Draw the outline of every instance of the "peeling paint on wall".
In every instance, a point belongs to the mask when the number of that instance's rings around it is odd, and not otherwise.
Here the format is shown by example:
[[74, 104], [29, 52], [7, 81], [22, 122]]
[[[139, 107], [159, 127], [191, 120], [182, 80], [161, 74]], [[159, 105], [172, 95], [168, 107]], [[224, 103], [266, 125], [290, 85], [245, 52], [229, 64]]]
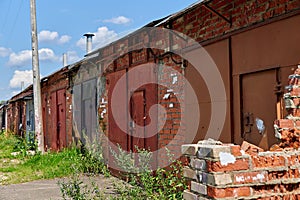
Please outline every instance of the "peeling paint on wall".
[[229, 164], [231, 164], [235, 163], [236, 159], [231, 153], [222, 152], [221, 151], [219, 155], [220, 157], [220, 161], [221, 165], [226, 166]]

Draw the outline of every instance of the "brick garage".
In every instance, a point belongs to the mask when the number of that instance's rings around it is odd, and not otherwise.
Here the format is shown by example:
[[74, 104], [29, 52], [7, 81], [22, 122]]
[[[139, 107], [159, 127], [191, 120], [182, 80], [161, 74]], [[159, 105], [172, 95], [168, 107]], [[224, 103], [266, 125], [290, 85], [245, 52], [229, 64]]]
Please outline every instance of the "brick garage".
[[42, 107], [43, 111], [43, 122], [45, 145], [45, 149], [56, 151], [68, 146], [72, 143], [72, 96], [70, 92], [69, 87], [68, 67], [65, 67], [46, 77], [44, 77], [41, 81]]
[[[220, 138], [214, 138], [226, 142], [233, 142], [239, 145], [245, 140], [267, 149], [278, 141], [274, 136], [273, 121], [280, 115], [286, 115], [281, 100], [285, 77], [292, 72], [299, 61], [300, 46], [296, 44], [299, 39], [299, 27], [295, 25], [300, 23], [299, 11], [300, 1], [259, 1], [255, 0], [249, 1], [224, 1], [203, 1], [168, 17], [168, 18], [149, 23], [146, 27], [163, 27], [178, 31], [194, 39], [201, 44], [214, 60], [224, 82], [226, 93], [225, 105], [228, 107], [224, 127], [214, 127], [215, 132], [221, 131]], [[133, 34], [121, 39], [88, 55], [95, 59], [94, 63], [107, 71], [102, 71], [107, 83], [113, 83], [109, 80], [113, 78], [115, 83], [127, 71], [141, 64], [162, 62], [183, 74], [193, 87], [198, 98], [198, 106], [201, 111], [201, 117], [198, 130], [195, 138], [190, 138], [189, 127], [185, 128], [185, 133], [177, 145], [172, 146], [172, 152], [178, 153], [182, 143], [192, 140], [196, 142], [205, 138], [210, 123], [211, 109], [212, 104], [208, 90], [203, 79], [195, 70], [191, 64], [187, 62], [184, 69], [180, 63], [183, 59], [155, 49], [143, 49], [143, 43], [157, 41], [157, 38], [141, 37], [136, 39]], [[178, 100], [170, 95], [170, 99], [163, 98], [167, 93], [168, 88], [157, 86], [157, 102], [166, 108], [169, 118], [157, 135], [157, 144], [153, 149], [163, 147], [171, 141], [177, 133], [178, 125], [181, 121], [181, 115], [178, 111]], [[113, 134], [115, 138], [114, 143], [122, 142], [123, 149], [130, 150], [130, 143], [122, 131], [118, 130], [117, 126], [110, 117], [109, 106], [110, 99], [109, 90], [113, 90], [113, 84], [106, 84], [105, 91], [99, 99], [99, 106], [101, 101], [109, 103], [101, 107], [98, 111], [104, 115], [99, 124], [104, 124], [106, 135]], [[169, 84], [172, 80], [171, 74], [165, 69], [159, 69], [158, 82]], [[255, 119], [262, 119], [266, 128], [262, 135], [256, 128]], [[161, 39], [161, 44], [169, 45], [169, 49], [177, 49], [181, 47]], [[165, 161], [164, 156], [160, 154], [159, 162]], [[257, 95], [270, 97], [257, 99]], [[175, 105], [174, 109], [167, 106], [171, 104]], [[141, 49], [135, 52], [130, 49]], [[271, 49], [281, 49], [275, 52]], [[186, 51], [192, 54], [194, 50]], [[251, 123], [246, 124], [248, 118]], [[173, 38], [174, 44], [177, 38]], [[106, 109], [108, 113], [102, 113]], [[274, 88], [278, 89], [274, 93]]]
[[249, 154], [242, 150], [240, 145], [226, 144], [203, 144], [182, 145], [182, 153], [186, 155], [189, 159], [189, 165], [184, 168], [184, 175], [190, 182], [189, 190], [184, 191], [184, 199], [188, 200], [205, 199], [266, 199], [300, 199], [300, 188], [299, 161], [300, 151], [296, 150], [283, 151], [279, 152], [262, 152]]
[[25, 136], [26, 128], [26, 102], [25, 98], [32, 98], [33, 93], [32, 88], [32, 86], [29, 86], [29, 87], [25, 89], [21, 92], [10, 99], [6, 108], [7, 122], [7, 131], [23, 137]]
[[[273, 129], [273, 122], [276, 118], [281, 119], [286, 113], [282, 109], [283, 81], [294, 69], [299, 61], [300, 46], [298, 45], [300, 28], [298, 25], [300, 21], [300, 0], [253, 0], [249, 1], [235, 0], [207, 0], [195, 4], [179, 12], [162, 19], [149, 23], [144, 27], [162, 27], [178, 31], [192, 38], [204, 47], [216, 64], [223, 80], [226, 92], [226, 98], [222, 100], [227, 107], [226, 117], [224, 126], [213, 126], [213, 132], [221, 132], [219, 139], [224, 142], [240, 144], [245, 140], [267, 149], [276, 142]], [[75, 138], [81, 138], [83, 129], [90, 130], [97, 128], [105, 133], [108, 137], [112, 136], [115, 143], [122, 142], [124, 150], [132, 150], [132, 144], [128, 138], [124, 138], [124, 132], [120, 131], [112, 119], [110, 114], [110, 93], [113, 89], [113, 83], [117, 82], [122, 73], [146, 63], [156, 64], [162, 62], [182, 74], [191, 84], [196, 93], [198, 100], [198, 106], [201, 111], [201, 117], [195, 138], [191, 138], [189, 127], [185, 127], [185, 133], [179, 136], [176, 144], [171, 147], [172, 153], [180, 153], [180, 144], [192, 141], [196, 142], [206, 137], [206, 133], [210, 125], [211, 108], [212, 104], [209, 92], [203, 78], [196, 71], [190, 63], [177, 55], [170, 54], [169, 50], [181, 48], [180, 44], [176, 44], [177, 38], [167, 41], [162, 38], [149, 38], [147, 34], [139, 33], [142, 29], [89, 54], [80, 62], [70, 65], [69, 71], [64, 69], [56, 74], [50, 75], [49, 80], [43, 83], [45, 104], [44, 109], [49, 111], [48, 101], [50, 102], [51, 94], [58, 89], [66, 88], [66, 125], [68, 141], [71, 137], [71, 129]], [[167, 110], [167, 121], [156, 136], [156, 142], [151, 145], [153, 150], [163, 147], [170, 143], [178, 133], [182, 115], [179, 111], [180, 106], [178, 100], [166, 87], [157, 86], [156, 91], [151, 93], [157, 103], [162, 105]], [[156, 73], [159, 83], [172, 84], [172, 75], [166, 68], [159, 68]], [[90, 83], [97, 86], [92, 92], [88, 101], [81, 98], [81, 90]], [[68, 113], [72, 109], [71, 104], [73, 97], [79, 98], [78, 104], [89, 103], [89, 106], [76, 106], [73, 111], [78, 118], [72, 120], [72, 115]], [[166, 45], [163, 51], [144, 47], [144, 43], [159, 42], [162, 46]], [[267, 129], [261, 134], [255, 125], [255, 119], [261, 119]], [[78, 130], [72, 128], [71, 122], [80, 124]], [[12, 110], [8, 111], [10, 120], [15, 120]], [[162, 163], [166, 160], [163, 154], [157, 160]], [[93, 115], [86, 119], [82, 113], [93, 113]], [[192, 54], [194, 49], [190, 48], [185, 53]], [[13, 130], [17, 125], [9, 121]], [[97, 119], [101, 127], [95, 127]], [[133, 37], [135, 33], [140, 34], [138, 38]], [[73, 75], [81, 75], [75, 80]], [[49, 116], [44, 126], [49, 124]], [[84, 108], [93, 108], [97, 107], [92, 111]], [[168, 99], [163, 97], [169, 93]], [[194, 121], [191, 116], [188, 121]], [[179, 80], [178, 87], [182, 87]], [[79, 74], [77, 70], [82, 67]], [[65, 72], [70, 75], [67, 78]], [[258, 94], [262, 98], [257, 98]], [[87, 131], [92, 135], [92, 131]], [[98, 109], [98, 118], [96, 114]]]

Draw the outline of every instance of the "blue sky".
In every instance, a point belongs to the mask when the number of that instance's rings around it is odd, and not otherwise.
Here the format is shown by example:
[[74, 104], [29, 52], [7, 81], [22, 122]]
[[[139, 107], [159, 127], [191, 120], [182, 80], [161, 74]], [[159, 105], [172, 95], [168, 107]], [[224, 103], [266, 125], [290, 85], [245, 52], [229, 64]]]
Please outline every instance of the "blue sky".
[[[109, 42], [123, 35], [139, 28], [154, 20], [161, 18], [185, 8], [198, 0], [153, 0], [149, 1], [137, 0], [111, 0], [107, 1], [97, 0], [36, 0], [37, 8], [37, 23], [39, 39], [40, 67], [41, 75], [46, 76], [56, 71], [62, 67], [62, 54], [67, 52], [68, 58], [68, 65], [82, 59], [85, 53], [85, 41], [83, 34], [89, 32], [96, 34], [93, 40], [93, 49], [103, 46], [103, 41]], [[7, 100], [20, 91], [22, 81], [27, 87], [32, 81], [31, 62], [30, 7], [30, 0], [0, 0], [0, 69], [2, 75], [0, 79], [0, 100]]]

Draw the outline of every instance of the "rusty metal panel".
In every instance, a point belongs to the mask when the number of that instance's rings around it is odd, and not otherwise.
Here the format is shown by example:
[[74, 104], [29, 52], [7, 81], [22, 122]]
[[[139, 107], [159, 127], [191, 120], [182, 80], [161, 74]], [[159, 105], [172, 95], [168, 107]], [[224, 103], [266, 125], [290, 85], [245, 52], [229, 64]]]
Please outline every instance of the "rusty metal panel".
[[[251, 30], [232, 36], [232, 40], [233, 86], [234, 135], [234, 142], [240, 144], [243, 140], [241, 134], [243, 131], [243, 120], [239, 119], [244, 117], [240, 113], [246, 112], [242, 110], [243, 103], [241, 97], [242, 91], [246, 92], [242, 85], [245, 80], [242, 80], [243, 74], [259, 74], [259, 71], [275, 69], [279, 67], [281, 72], [280, 75], [282, 88], [287, 84], [287, 77], [292, 73], [294, 69], [284, 66], [295, 65], [300, 61], [299, 56], [300, 48], [299, 44], [300, 38], [300, 25], [300, 15], [296, 16], [279, 21]], [[261, 95], [260, 101], [264, 100], [267, 105], [269, 101], [271, 103], [267, 106], [275, 106], [272, 110], [268, 111], [274, 114], [272, 119], [270, 118], [268, 123], [273, 123], [277, 116], [275, 108], [277, 101], [274, 105], [275, 98], [274, 91], [275, 87], [279, 83], [274, 83], [274, 79], [273, 77], [267, 91], [261, 91], [261, 87], [255, 83], [257, 91], [256, 96]], [[267, 139], [263, 146], [268, 146], [272, 143], [273, 139]], [[281, 111], [280, 115], [284, 117], [286, 114], [281, 101]], [[270, 80], [267, 79], [262, 83], [267, 84]], [[266, 95], [268, 92], [273, 93], [270, 97]], [[256, 144], [259, 143], [257, 138]], [[280, 95], [276, 98], [280, 99]]]
[[145, 148], [145, 129], [140, 129], [136, 130], [136, 126], [139, 126], [144, 127], [146, 118], [145, 117], [145, 98], [144, 94], [145, 92], [146, 91], [143, 90], [139, 91], [135, 91], [132, 95], [130, 101], [130, 111], [131, 119], [132, 119], [130, 123], [130, 141], [129, 139], [130, 148], [133, 152], [137, 152], [136, 148], [141, 149]]
[[[131, 102], [135, 104], [132, 111], [136, 113], [136, 118], [132, 118], [135, 123], [141, 124], [140, 127], [144, 127], [144, 129], [139, 128], [141, 133], [137, 133], [137, 135], [141, 135], [140, 141], [140, 145], [144, 144], [143, 148], [147, 149], [151, 151], [156, 151], [158, 148], [158, 138], [157, 134], [158, 132], [157, 128], [158, 120], [158, 111], [153, 109], [151, 113], [150, 112], [150, 108], [154, 105], [158, 103], [157, 80], [156, 65], [152, 63], [147, 63], [147, 64], [132, 68], [128, 72], [128, 95], [130, 95]], [[132, 145], [130, 150], [134, 150]], [[150, 117], [150, 113], [151, 114], [153, 115]]]
[[[114, 144], [118, 144], [125, 150], [127, 150], [127, 133], [120, 129], [120, 128], [116, 122], [117, 120], [121, 123], [127, 123], [127, 113], [122, 111], [125, 109], [121, 107], [119, 108], [114, 109], [120, 112], [112, 112], [112, 94], [115, 88], [115, 86], [118, 80], [125, 74], [125, 70], [121, 71], [115, 72], [111, 74], [107, 75], [108, 89], [108, 114], [109, 120], [108, 118], [109, 124], [109, 128], [108, 135], [109, 141], [113, 143]], [[126, 84], [122, 85], [121, 86], [119, 96], [120, 96], [120, 100], [122, 100], [126, 99]]]
[[[151, 114], [154, 114], [150, 117], [150, 108], [157, 103], [157, 75], [151, 63], [148, 67], [136, 68], [131, 68], [125, 76], [126, 71], [124, 70], [111, 73], [107, 75], [108, 101], [108, 135], [109, 141], [115, 144], [119, 144], [124, 150], [136, 152], [135, 146], [147, 149], [151, 151], [156, 151], [158, 147], [157, 136], [157, 113], [153, 112]], [[112, 104], [113, 92], [117, 92], [119, 104]], [[112, 158], [109, 158], [109, 166], [113, 167], [114, 166]], [[154, 155], [152, 166], [156, 167], [156, 158]], [[122, 84], [118, 84], [118, 88], [116, 85], [121, 78], [122, 76]], [[119, 124], [125, 124], [125, 127], [119, 127]], [[148, 84], [139, 84], [145, 82]], [[112, 106], [114, 106], [113, 111], [112, 110]], [[153, 126], [146, 126], [150, 124]]]
[[[108, 96], [108, 129], [109, 149], [118, 152], [116, 145], [120, 145], [120, 147], [124, 150], [128, 150], [127, 137], [127, 129], [124, 131], [118, 126], [117, 121], [121, 123], [127, 123], [127, 113], [123, 111], [122, 105], [114, 105], [116, 106], [114, 110], [115, 110], [113, 113], [112, 108], [112, 95], [114, 91], [115, 87], [115, 86], [118, 81], [126, 72], [127, 71], [124, 70], [116, 72], [107, 75], [106, 80], [107, 80]], [[119, 101], [124, 100], [125, 97], [126, 99], [126, 84], [120, 85], [121, 88], [119, 88], [120, 92], [118, 94], [119, 98], [120, 97]], [[108, 166], [112, 169], [117, 169], [116, 165], [115, 164], [114, 159], [110, 151], [109, 150], [108, 158], [106, 158], [108, 161]], [[119, 173], [117, 172], [112, 172], [117, 175]]]
[[[44, 141], [44, 142], [46, 149], [50, 148], [51, 146], [51, 135], [48, 131], [49, 119], [48, 121], [49, 116], [47, 106], [47, 93], [43, 93], [42, 96], [42, 107], [43, 123]], [[27, 111], [29, 116], [28, 117], [28, 122], [27, 122], [30, 127], [34, 122], [34, 115], [33, 101], [31, 101], [32, 103], [32, 107], [27, 106], [29, 110]], [[33, 130], [34, 129], [30, 130], [33, 131]], [[32, 117], [32, 119], [30, 118]]]
[[74, 135], [76, 139], [82, 138], [81, 137], [82, 132], [81, 117], [81, 97], [82, 99], [81, 90], [81, 84], [80, 84], [73, 86], [73, 97], [72, 101], [73, 105], [73, 125]]
[[82, 119], [81, 121], [82, 125], [82, 129], [90, 140], [91, 141], [95, 138], [96, 134], [97, 124], [96, 118], [97, 114], [96, 103], [96, 79], [92, 79], [92, 80], [87, 81], [82, 84], [82, 94], [81, 115]]
[[[193, 59], [194, 63], [198, 63], [197, 69], [190, 64], [186, 67], [185, 72], [185, 77], [188, 82], [191, 86], [197, 97], [197, 102], [192, 101], [190, 97], [186, 91], [184, 97], [184, 105], [185, 113], [189, 114], [184, 116], [185, 122], [186, 123], [191, 125], [186, 127], [186, 134], [185, 138], [187, 142], [193, 141], [193, 143], [197, 143], [199, 140], [203, 140], [205, 137], [209, 138], [213, 138], [220, 141], [225, 142], [232, 142], [231, 111], [231, 74], [229, 54], [229, 40], [227, 39], [206, 46], [204, 47], [206, 52], [198, 55], [199, 51], [191, 51], [187, 53], [187, 57]], [[223, 128], [215, 126], [213, 133], [211, 135], [207, 135], [208, 128], [211, 122], [212, 110], [211, 108], [212, 104], [207, 84], [204, 78], [208, 78], [212, 80], [218, 81], [217, 76], [212, 75], [209, 77], [202, 77], [201, 72], [207, 70], [211, 67], [216, 67], [217, 67], [220, 73], [225, 88], [226, 96], [222, 101], [226, 101], [226, 116]], [[195, 114], [194, 109], [197, 105], [198, 104], [200, 115], [200, 121], [195, 123]], [[198, 129], [196, 135], [191, 133], [193, 128], [198, 123]], [[213, 61], [216, 66], [213, 66], [209, 61], [209, 56]], [[216, 132], [220, 131], [221, 129], [221, 134], [217, 136]], [[204, 54], [208, 52], [208, 55]], [[216, 91], [218, 88], [215, 88]]]
[[277, 66], [279, 65], [283, 66], [287, 65], [296, 64], [300, 61], [299, 57], [300, 47], [299, 43], [300, 39], [300, 25], [300, 15], [276, 22], [239, 34], [232, 37], [233, 63], [233, 74], [240, 74], [258, 71], [258, 70], [267, 69], [273, 66]]
[[58, 141], [58, 145], [59, 149], [61, 149], [67, 146], [66, 139], [66, 97], [66, 93], [65, 89], [62, 89], [57, 91], [57, 129]]
[[51, 149], [55, 151], [56, 150], [58, 150], [57, 131], [57, 95], [56, 91], [54, 92], [52, 92], [50, 96], [50, 104], [49, 119], [51, 120], [49, 124], [49, 133], [51, 133]]
[[250, 142], [265, 149], [267, 149], [275, 143], [276, 141], [274, 130], [273, 123], [276, 118], [276, 109], [277, 97], [274, 91], [274, 89], [277, 83], [276, 80], [276, 70], [268, 70], [265, 71], [247, 74], [241, 76], [242, 94], [241, 98], [242, 106], [241, 121], [242, 119], [242, 133], [245, 140]]

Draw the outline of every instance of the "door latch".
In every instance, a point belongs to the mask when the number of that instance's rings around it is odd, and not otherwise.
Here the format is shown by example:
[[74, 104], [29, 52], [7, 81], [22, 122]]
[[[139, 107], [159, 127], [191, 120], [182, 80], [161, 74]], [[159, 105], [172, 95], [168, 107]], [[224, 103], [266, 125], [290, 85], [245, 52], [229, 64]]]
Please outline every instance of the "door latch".
[[253, 132], [252, 131], [252, 127], [254, 123], [254, 120], [253, 113], [247, 112], [248, 113], [244, 113], [244, 134], [249, 133]]

